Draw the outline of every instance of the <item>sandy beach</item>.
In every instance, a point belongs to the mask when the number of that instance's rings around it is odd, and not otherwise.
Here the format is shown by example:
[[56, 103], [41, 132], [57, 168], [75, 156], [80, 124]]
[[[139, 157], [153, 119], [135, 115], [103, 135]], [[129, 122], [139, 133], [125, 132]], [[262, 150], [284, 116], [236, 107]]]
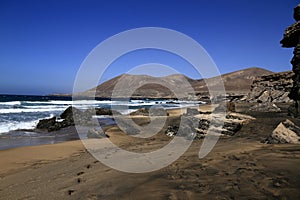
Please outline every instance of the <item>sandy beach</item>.
[[[176, 161], [167, 167], [153, 172], [138, 174], [121, 172], [110, 168], [98, 161], [86, 151], [80, 140], [50, 145], [24, 147], [0, 151], [1, 158], [0, 163], [0, 199], [168, 199], [172, 200], [177, 199], [300, 199], [300, 175], [299, 171], [300, 161], [300, 146], [295, 144], [267, 144], [261, 143], [280, 121], [287, 118], [285, 112], [280, 113], [252, 113], [256, 119], [247, 124], [234, 136], [220, 139], [212, 151], [203, 160], [197, 157], [202, 140], [194, 141], [188, 150]], [[149, 140], [135, 139], [124, 134], [116, 127], [112, 126], [105, 132], [110, 136], [110, 140], [122, 148], [133, 151], [145, 151], [159, 148], [171, 140], [161, 132]], [[299, 124], [299, 120], [291, 119], [294, 123]], [[172, 109], [173, 115], [179, 112]], [[208, 110], [208, 107], [200, 107], [204, 110]], [[143, 123], [144, 118], [139, 122]]]

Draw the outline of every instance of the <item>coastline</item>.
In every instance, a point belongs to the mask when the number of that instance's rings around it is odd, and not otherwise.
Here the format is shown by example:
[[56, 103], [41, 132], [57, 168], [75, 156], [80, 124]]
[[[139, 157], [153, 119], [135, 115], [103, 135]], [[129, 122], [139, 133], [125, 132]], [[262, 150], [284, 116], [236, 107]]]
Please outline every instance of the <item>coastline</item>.
[[[33, 130], [18, 130], [12, 131], [8, 133], [0, 135], [0, 150], [15, 148], [26, 146], [32, 146], [48, 144], [53, 144], [70, 141], [76, 140], [80, 140], [79, 136], [76, 129], [74, 126], [70, 126], [61, 129], [57, 131], [49, 132], [35, 132], [34, 128]], [[186, 112], [187, 107], [183, 107], [181, 108], [167, 108], [165, 109], [169, 116], [178, 116]], [[198, 108], [202, 111], [205, 112], [216, 106], [216, 105], [203, 104], [198, 106], [192, 106], [189, 108]], [[111, 118], [106, 116], [100, 120], [106, 121], [107, 125], [105, 125], [101, 128], [104, 128], [111, 125], [111, 120], [105, 120]], [[130, 116], [133, 118], [145, 117], [143, 116]], [[80, 136], [82, 138], [86, 138], [86, 133]], [[88, 131], [88, 126], [86, 131]]]
[[[260, 142], [261, 138], [265, 138], [269, 132], [273, 130], [273, 126], [286, 117], [286, 115], [273, 113], [269, 114], [256, 113], [257, 120], [254, 120], [247, 124], [240, 130], [238, 135], [220, 139], [212, 151], [204, 159], [199, 159], [198, 154], [203, 140], [195, 140], [190, 147], [177, 161], [162, 169], [148, 173], [138, 174], [124, 173], [108, 167], [97, 160], [89, 153], [85, 149], [80, 140], [55, 144], [23, 147], [0, 151], [1, 158], [0, 165], [0, 188], [1, 194], [0, 199], [155, 199], [213, 199], [217, 197], [225, 199], [235, 198], [242, 199], [297, 199], [300, 195], [299, 189], [300, 185], [299, 173], [300, 157], [300, 146], [296, 144], [265, 144]], [[116, 126], [110, 126], [107, 131], [111, 141], [124, 149], [136, 152], [158, 149], [171, 139], [160, 133], [148, 140], [140, 139], [134, 139], [124, 134]], [[142, 116], [140, 123], [144, 121]]]

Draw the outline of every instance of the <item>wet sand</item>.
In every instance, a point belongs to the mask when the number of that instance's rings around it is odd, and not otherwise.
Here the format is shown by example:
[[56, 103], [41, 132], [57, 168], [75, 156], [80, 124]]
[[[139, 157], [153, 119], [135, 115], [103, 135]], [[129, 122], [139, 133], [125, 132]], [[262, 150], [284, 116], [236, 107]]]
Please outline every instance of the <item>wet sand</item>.
[[[169, 166], [154, 172], [139, 174], [119, 172], [106, 166], [91, 156], [83, 147], [80, 141], [74, 141], [51, 145], [46, 145], [31, 147], [25, 147], [0, 151], [1, 158], [0, 169], [0, 199], [172, 199], [296, 199], [300, 199], [300, 174], [299, 170], [300, 162], [300, 145], [286, 144], [265, 144], [261, 143], [276, 126], [281, 121], [287, 118], [285, 111], [280, 113], [249, 113], [257, 119], [245, 125], [235, 136], [220, 139], [212, 151], [203, 160], [197, 157], [202, 140], [194, 141], [186, 153]], [[162, 133], [144, 141], [124, 135], [117, 127], [110, 127], [107, 132], [112, 142], [126, 149], [138, 152], [142, 150], [157, 149], [171, 140]], [[299, 119], [291, 119], [295, 124], [300, 125]], [[141, 118], [140, 123], [145, 123], [145, 118]]]

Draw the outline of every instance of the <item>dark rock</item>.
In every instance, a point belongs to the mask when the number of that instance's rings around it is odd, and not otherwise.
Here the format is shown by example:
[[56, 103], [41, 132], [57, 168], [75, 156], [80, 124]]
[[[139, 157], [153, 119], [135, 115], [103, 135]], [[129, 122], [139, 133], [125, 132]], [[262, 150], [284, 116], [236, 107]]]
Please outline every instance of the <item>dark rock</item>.
[[178, 125], [174, 125], [174, 126], [169, 125], [165, 133], [167, 136], [171, 137], [176, 135], [178, 131], [179, 128]]
[[48, 128], [55, 125], [56, 121], [56, 117], [52, 117], [52, 118], [45, 119], [39, 120], [39, 121], [36, 127], [38, 129], [44, 130], [48, 130]]
[[296, 37], [299, 37], [300, 29], [300, 21], [297, 21], [297, 22], [288, 27], [285, 31], [284, 36], [284, 37], [280, 42], [282, 45], [282, 47], [294, 47], [298, 44], [299, 40], [300, 39]]
[[85, 113], [74, 107], [70, 106], [60, 115], [61, 119], [64, 119], [61, 121], [56, 121], [56, 117], [54, 117], [50, 119], [46, 119], [40, 120], [37, 126], [36, 125], [36, 129], [42, 130], [46, 130], [49, 132], [56, 131], [69, 126], [74, 126], [76, 121], [77, 124], [84, 125], [91, 125], [92, 122], [91, 121], [92, 115], [88, 115]]
[[206, 119], [200, 119], [198, 128], [203, 130], [207, 130], [208, 129], [210, 125], [210, 121]]
[[75, 114], [76, 114], [80, 112], [80, 113], [82, 112], [74, 107], [70, 106], [60, 115], [61, 120], [62, 119], [65, 119], [73, 117], [73, 111], [74, 113]]
[[297, 22], [293, 24], [285, 30], [283, 38], [280, 42], [282, 45], [282, 47], [295, 47], [293, 52], [294, 56], [292, 59], [291, 63], [293, 66], [292, 71], [293, 69], [294, 75], [292, 79], [293, 79], [293, 85], [291, 90], [289, 94], [289, 97], [294, 100], [295, 104], [295, 111], [294, 115], [295, 117], [299, 117], [300, 111], [300, 39], [300, 3], [294, 10], [294, 18]]
[[184, 137], [188, 139], [195, 139], [196, 133], [197, 124], [199, 123], [199, 119], [192, 117], [182, 117], [180, 123], [173, 124], [168, 126], [167, 130], [165, 132], [166, 135], [171, 137], [176, 135], [182, 137]]
[[225, 129], [225, 131], [220, 132], [225, 135], [233, 136], [234, 135], [242, 128], [242, 124], [237, 122], [224, 122], [223, 129]]
[[113, 113], [111, 109], [107, 108], [95, 108], [94, 111], [95, 109], [95, 114], [98, 115], [113, 115]]

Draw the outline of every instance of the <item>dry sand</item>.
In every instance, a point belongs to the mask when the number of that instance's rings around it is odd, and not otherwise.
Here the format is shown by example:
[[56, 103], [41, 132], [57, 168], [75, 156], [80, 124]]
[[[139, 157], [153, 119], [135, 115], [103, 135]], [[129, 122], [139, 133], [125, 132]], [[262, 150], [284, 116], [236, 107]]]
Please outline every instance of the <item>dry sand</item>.
[[[198, 154], [202, 141], [194, 141], [188, 151], [176, 161], [167, 167], [150, 173], [138, 174], [119, 172], [104, 165], [91, 156], [83, 147], [80, 141], [67, 142], [58, 144], [19, 148], [0, 151], [1, 158], [0, 165], [0, 199], [139, 199], [252, 199], [300, 199], [300, 145], [283, 144], [279, 145], [264, 144], [260, 142], [274, 129], [279, 122], [287, 118], [285, 113], [251, 113], [256, 119], [243, 127], [235, 136], [224, 139], [220, 139], [211, 153], [203, 159], [198, 159]], [[116, 127], [111, 127], [107, 132], [110, 136], [111, 141], [123, 148], [133, 151], [145, 151], [158, 148], [169, 142], [169, 138], [161, 134], [144, 141], [130, 137], [124, 134]], [[299, 120], [291, 119], [295, 123], [299, 125]], [[145, 123], [144, 117], [139, 123]]]

